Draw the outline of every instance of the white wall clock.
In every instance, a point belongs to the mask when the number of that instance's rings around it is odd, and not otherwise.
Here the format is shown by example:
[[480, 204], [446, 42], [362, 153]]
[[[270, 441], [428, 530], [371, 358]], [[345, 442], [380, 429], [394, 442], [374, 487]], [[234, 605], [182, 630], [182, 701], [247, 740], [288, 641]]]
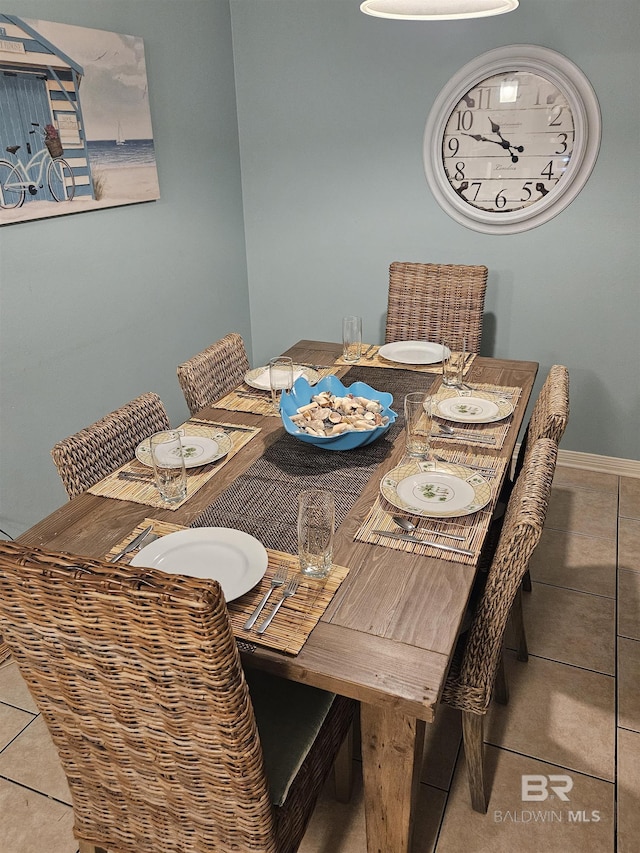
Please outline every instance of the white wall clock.
[[492, 234], [513, 234], [541, 225], [562, 211], [578, 194], [587, 180], [597, 159], [601, 133], [601, 119], [598, 101], [590, 82], [576, 65], [557, 52], [536, 45], [512, 45], [487, 52], [464, 66], [441, 91], [431, 110], [426, 124], [424, 142], [424, 165], [428, 183], [439, 205], [458, 222], [474, 230]]

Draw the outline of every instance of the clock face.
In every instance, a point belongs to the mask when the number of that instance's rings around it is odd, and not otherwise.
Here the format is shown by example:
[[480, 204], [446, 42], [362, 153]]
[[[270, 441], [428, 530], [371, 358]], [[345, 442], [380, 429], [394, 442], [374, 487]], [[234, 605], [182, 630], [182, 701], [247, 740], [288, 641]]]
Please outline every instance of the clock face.
[[492, 234], [513, 234], [538, 226], [550, 220], [570, 204], [584, 186], [596, 162], [600, 142], [601, 120], [598, 101], [591, 85], [580, 69], [564, 56], [544, 47], [532, 45], [511, 45], [486, 52], [460, 69], [438, 95], [427, 120], [424, 141], [424, 163], [427, 180], [437, 202], [458, 223], [475, 230]]
[[444, 128], [442, 139], [442, 163], [447, 180], [462, 200], [477, 209], [498, 214], [522, 209], [541, 201], [562, 180], [569, 165], [575, 142], [575, 127], [572, 109], [567, 97], [557, 85], [539, 74], [523, 71], [496, 74], [484, 79], [467, 91], [454, 107]]

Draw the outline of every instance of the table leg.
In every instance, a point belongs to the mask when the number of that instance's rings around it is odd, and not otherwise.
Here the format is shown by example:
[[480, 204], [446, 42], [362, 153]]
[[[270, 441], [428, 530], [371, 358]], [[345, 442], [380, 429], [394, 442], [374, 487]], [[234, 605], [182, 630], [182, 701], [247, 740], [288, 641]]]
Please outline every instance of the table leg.
[[424, 740], [424, 721], [404, 716], [390, 709], [362, 703], [361, 710], [362, 752], [367, 842], [367, 853], [410, 853], [413, 825], [413, 808], [418, 787]]

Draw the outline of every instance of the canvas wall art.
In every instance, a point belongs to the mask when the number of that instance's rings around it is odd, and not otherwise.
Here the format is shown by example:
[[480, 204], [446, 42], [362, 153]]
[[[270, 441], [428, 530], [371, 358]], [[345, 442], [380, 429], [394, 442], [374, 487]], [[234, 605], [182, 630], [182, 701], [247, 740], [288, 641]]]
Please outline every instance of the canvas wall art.
[[33, 19], [0, 13], [0, 225], [156, 200], [160, 197], [150, 110], [143, 40], [139, 37]]

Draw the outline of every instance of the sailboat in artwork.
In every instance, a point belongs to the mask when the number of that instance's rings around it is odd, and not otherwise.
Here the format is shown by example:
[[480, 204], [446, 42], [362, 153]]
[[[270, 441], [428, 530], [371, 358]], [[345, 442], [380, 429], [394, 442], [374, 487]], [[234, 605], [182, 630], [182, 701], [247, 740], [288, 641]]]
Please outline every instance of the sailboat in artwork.
[[122, 123], [118, 122], [117, 131], [116, 141], [116, 145], [122, 145], [126, 144], [126, 140], [123, 134], [121, 124]]

